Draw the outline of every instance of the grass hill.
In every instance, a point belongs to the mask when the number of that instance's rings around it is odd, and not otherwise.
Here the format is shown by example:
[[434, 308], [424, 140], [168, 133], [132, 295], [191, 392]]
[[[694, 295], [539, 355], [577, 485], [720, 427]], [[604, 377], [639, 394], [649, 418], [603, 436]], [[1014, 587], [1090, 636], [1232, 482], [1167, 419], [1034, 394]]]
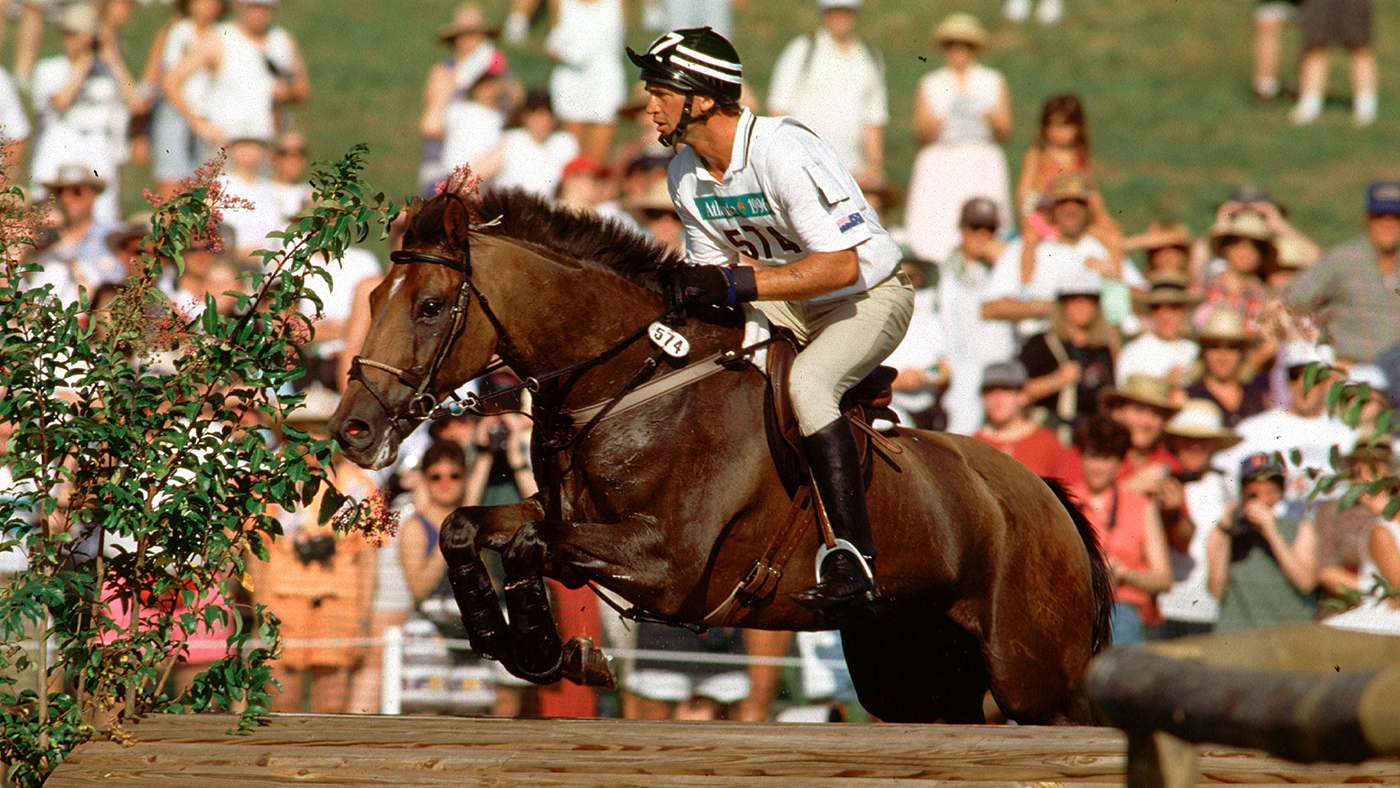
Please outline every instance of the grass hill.
[[[1328, 245], [1358, 231], [1365, 183], [1377, 177], [1400, 177], [1400, 6], [1376, 1], [1374, 38], [1381, 72], [1381, 120], [1364, 130], [1351, 127], [1344, 52], [1334, 52], [1329, 107], [1316, 125], [1296, 129], [1287, 122], [1288, 101], [1258, 104], [1248, 92], [1253, 1], [1185, 2], [1178, 0], [1068, 0], [1065, 21], [1053, 27], [1011, 25], [1000, 16], [1001, 0], [968, 0], [957, 4], [927, 0], [867, 0], [859, 25], [864, 37], [883, 52], [887, 66], [892, 119], [888, 135], [888, 176], [906, 184], [915, 149], [909, 128], [913, 89], [919, 77], [941, 64], [940, 52], [929, 40], [929, 30], [948, 12], [967, 9], [981, 18], [993, 35], [982, 62], [1004, 71], [1011, 89], [1016, 126], [1007, 150], [1014, 174], [1034, 130], [1042, 100], [1055, 93], [1077, 91], [1088, 103], [1096, 164], [1107, 203], [1132, 233], [1163, 212], [1185, 220], [1198, 232], [1209, 224], [1212, 206], [1240, 184], [1256, 184], [1290, 208], [1297, 225]], [[449, 18], [458, 0], [287, 0], [279, 6], [279, 21], [299, 36], [312, 72], [314, 98], [298, 115], [320, 157], [337, 156], [357, 141], [371, 144], [369, 173], [372, 184], [396, 195], [411, 191], [420, 145], [415, 131], [423, 78], [429, 65], [445, 53], [432, 32]], [[815, 1], [740, 0], [735, 39], [752, 84], [764, 95], [774, 61], [787, 41], [820, 22]], [[525, 48], [506, 48], [517, 73], [528, 86], [546, 85], [550, 64], [537, 50], [546, 30], [539, 25]], [[146, 8], [132, 25], [133, 65], [138, 66], [150, 33], [163, 21], [165, 5]], [[1291, 82], [1299, 43], [1296, 29], [1286, 38], [1286, 81]], [[628, 40], [640, 48], [655, 36], [634, 23]], [[493, 18], [504, 19], [506, 0], [484, 2]], [[138, 207], [137, 172], [131, 173], [128, 208]], [[630, 18], [640, 18], [634, 2]]]

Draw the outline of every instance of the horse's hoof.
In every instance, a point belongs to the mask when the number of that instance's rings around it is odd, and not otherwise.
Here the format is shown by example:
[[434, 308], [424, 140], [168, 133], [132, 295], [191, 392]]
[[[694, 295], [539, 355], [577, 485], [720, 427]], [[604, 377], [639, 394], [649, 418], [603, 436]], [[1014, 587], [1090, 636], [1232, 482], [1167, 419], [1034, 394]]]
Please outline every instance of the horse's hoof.
[[592, 638], [576, 636], [565, 643], [561, 670], [563, 677], [579, 685], [606, 690], [615, 690], [617, 685], [605, 654], [595, 646]]

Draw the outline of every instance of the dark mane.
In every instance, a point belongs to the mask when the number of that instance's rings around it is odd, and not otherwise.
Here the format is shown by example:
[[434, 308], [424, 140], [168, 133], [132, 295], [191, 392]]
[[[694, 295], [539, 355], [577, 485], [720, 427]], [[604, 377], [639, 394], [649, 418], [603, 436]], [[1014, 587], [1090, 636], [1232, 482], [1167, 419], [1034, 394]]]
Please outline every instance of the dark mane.
[[[466, 200], [475, 221], [483, 224], [474, 230], [483, 235], [502, 236], [553, 254], [606, 269], [655, 292], [660, 292], [657, 272], [681, 264], [683, 256], [660, 245], [617, 221], [555, 205], [538, 196], [519, 189], [483, 189], [481, 193]], [[442, 241], [443, 212], [448, 200], [440, 196], [414, 206], [404, 244], [430, 244]]]

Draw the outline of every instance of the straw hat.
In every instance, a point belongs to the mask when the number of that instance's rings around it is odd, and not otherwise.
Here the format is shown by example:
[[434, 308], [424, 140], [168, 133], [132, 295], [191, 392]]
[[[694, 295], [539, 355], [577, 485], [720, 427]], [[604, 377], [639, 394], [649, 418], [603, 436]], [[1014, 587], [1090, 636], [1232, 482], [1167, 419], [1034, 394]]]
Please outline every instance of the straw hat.
[[1054, 177], [1049, 185], [1047, 196], [1051, 204], [1072, 200], [1087, 202], [1092, 195], [1088, 184], [1082, 173], [1076, 172], [1065, 172]]
[[484, 12], [481, 7], [473, 3], [466, 3], [458, 6], [450, 22], [438, 29], [437, 36], [440, 41], [448, 43], [463, 35], [475, 33], [491, 37], [499, 36], [502, 28], [487, 21]]
[[1126, 401], [1144, 404], [1171, 413], [1175, 412], [1179, 409], [1170, 403], [1172, 387], [1164, 378], [1143, 374], [1130, 374], [1125, 385], [1121, 388], [1110, 387], [1102, 391], [1099, 396], [1101, 408], [1110, 409]]
[[1146, 294], [1134, 300], [1140, 305], [1148, 307], [1160, 304], [1178, 304], [1186, 306], [1193, 306], [1202, 302], [1203, 298], [1190, 293], [1191, 280], [1188, 274], [1178, 272], [1161, 271], [1149, 276], [1150, 289]]
[[649, 210], [664, 211], [674, 213], [676, 209], [671, 199], [666, 179], [660, 179], [655, 181], [642, 193], [628, 197], [623, 201], [623, 205], [629, 212], [636, 213]]
[[1223, 416], [1221, 410], [1214, 402], [1204, 399], [1188, 399], [1164, 428], [1164, 433], [1170, 436], [1200, 440], [1209, 440], [1217, 443], [1216, 451], [1221, 450], [1240, 443], [1243, 438], [1223, 425]]
[[1278, 268], [1287, 269], [1300, 269], [1308, 267], [1316, 261], [1316, 257], [1310, 253], [1310, 249], [1301, 241], [1292, 235], [1283, 235], [1276, 238], [1277, 257], [1275, 263]]
[[1195, 239], [1188, 226], [1179, 222], [1163, 222], [1155, 221], [1150, 223], [1145, 231], [1124, 240], [1124, 247], [1128, 250], [1145, 250], [1150, 252], [1165, 248], [1174, 247], [1189, 249]]
[[107, 182], [99, 176], [86, 164], [73, 162], [60, 166], [53, 179], [40, 183], [48, 192], [63, 187], [82, 186], [91, 186], [100, 192], [106, 189]]
[[1237, 310], [1222, 308], [1216, 310], [1209, 315], [1201, 331], [1198, 332], [1196, 338], [1198, 342], [1209, 342], [1247, 346], [1255, 344], [1260, 341], [1259, 337], [1248, 335], [1245, 330], [1245, 323], [1243, 314]]
[[90, 3], [79, 3], [68, 6], [59, 18], [57, 25], [61, 32], [66, 34], [91, 35], [96, 33], [98, 26], [98, 14], [94, 5]]
[[1237, 239], [1246, 239], [1254, 242], [1259, 246], [1264, 259], [1261, 267], [1272, 264], [1278, 253], [1275, 235], [1268, 227], [1263, 215], [1253, 211], [1240, 211], [1230, 217], [1225, 227], [1215, 232], [1211, 240], [1211, 248], [1217, 255], [1221, 255], [1222, 247], [1230, 241]]
[[963, 12], [956, 12], [945, 17], [932, 32], [932, 37], [937, 44], [944, 45], [951, 43], [963, 43], [979, 49], [986, 46], [988, 39], [988, 34], [978, 19], [970, 14]]

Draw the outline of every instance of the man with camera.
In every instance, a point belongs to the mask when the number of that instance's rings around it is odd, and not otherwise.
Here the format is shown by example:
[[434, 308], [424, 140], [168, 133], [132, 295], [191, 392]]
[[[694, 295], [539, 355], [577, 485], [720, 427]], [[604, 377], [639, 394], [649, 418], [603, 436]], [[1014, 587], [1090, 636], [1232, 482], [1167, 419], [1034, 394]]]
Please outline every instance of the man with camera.
[[1317, 532], [1303, 500], [1284, 500], [1287, 476], [1284, 466], [1269, 454], [1260, 453], [1248, 456], [1240, 467], [1241, 486], [1239, 503], [1228, 506], [1222, 519], [1212, 531], [1207, 542], [1208, 590], [1222, 603], [1216, 631], [1225, 632], [1270, 625], [1313, 620], [1316, 606], [1317, 568]]

